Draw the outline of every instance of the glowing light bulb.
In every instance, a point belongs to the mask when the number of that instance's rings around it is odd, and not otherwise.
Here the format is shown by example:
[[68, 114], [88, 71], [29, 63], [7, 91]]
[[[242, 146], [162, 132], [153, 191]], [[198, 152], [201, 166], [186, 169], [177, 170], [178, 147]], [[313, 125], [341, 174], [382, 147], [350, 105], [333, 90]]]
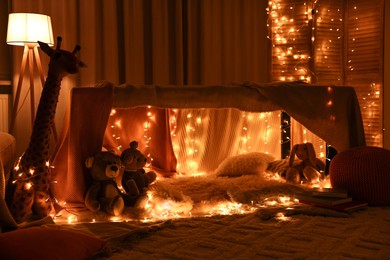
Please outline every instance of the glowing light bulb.
[[30, 190], [33, 185], [31, 182], [27, 182], [24, 186], [25, 190]]

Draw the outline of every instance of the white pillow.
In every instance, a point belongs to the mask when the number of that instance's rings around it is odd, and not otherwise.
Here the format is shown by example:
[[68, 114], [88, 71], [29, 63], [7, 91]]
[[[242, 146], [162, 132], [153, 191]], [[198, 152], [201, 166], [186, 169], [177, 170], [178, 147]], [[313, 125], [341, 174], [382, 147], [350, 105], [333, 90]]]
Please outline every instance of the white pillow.
[[259, 152], [253, 152], [251, 153], [242, 154], [226, 158], [225, 160], [221, 162], [217, 169], [215, 171], [216, 176], [238, 177], [244, 175], [254, 175], [263, 173], [267, 168], [268, 164], [272, 161], [274, 161], [274, 157], [268, 154]]

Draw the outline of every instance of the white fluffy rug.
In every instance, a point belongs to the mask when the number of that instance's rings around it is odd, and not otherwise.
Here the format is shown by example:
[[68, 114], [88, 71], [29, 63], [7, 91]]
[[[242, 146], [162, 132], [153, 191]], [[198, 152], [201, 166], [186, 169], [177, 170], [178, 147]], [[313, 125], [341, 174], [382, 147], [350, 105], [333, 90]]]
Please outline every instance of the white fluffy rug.
[[[254, 212], [261, 208], [265, 218], [274, 217], [273, 213], [283, 211], [287, 214], [329, 215], [336, 216], [346, 216], [345, 214], [329, 210], [310, 207], [300, 204], [295, 200], [294, 195], [303, 191], [308, 188], [308, 186], [287, 184], [283, 179], [277, 179], [267, 173], [252, 175], [245, 175], [238, 177], [219, 177], [214, 174], [209, 174], [201, 176], [181, 176], [170, 178], [158, 179], [150, 188], [148, 195], [149, 198], [139, 217], [152, 220], [157, 219], [200, 216], [223, 215], [238, 214]], [[131, 215], [133, 209], [125, 211], [125, 214]]]

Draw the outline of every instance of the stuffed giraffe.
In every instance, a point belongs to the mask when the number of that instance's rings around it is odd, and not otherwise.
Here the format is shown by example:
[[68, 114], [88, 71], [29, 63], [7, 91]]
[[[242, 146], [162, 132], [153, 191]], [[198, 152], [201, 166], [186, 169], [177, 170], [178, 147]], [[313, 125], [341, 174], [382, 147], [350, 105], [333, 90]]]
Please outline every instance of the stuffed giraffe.
[[56, 49], [52, 49], [46, 43], [38, 42], [43, 52], [49, 55], [50, 59], [47, 79], [46, 79], [39, 103], [28, 148], [17, 162], [13, 172], [13, 177], [14, 191], [9, 209], [15, 221], [18, 223], [25, 221], [29, 221], [33, 218], [40, 219], [47, 217], [54, 211], [53, 203], [53, 199], [50, 194], [50, 185], [52, 181], [50, 174], [50, 142], [51, 130], [54, 120], [62, 80], [66, 75], [77, 73], [79, 67], [83, 67], [86, 65], [75, 56], [81, 47], [77, 45], [72, 52], [66, 51], [60, 49], [62, 38], [57, 36], [57, 44]]

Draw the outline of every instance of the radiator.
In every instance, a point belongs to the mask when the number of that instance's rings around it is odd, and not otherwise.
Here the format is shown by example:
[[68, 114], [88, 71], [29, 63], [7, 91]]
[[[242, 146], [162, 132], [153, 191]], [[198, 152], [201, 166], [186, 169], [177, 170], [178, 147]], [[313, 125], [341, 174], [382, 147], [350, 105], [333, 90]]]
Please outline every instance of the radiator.
[[0, 97], [0, 131], [4, 132], [8, 132], [8, 131], [9, 125], [8, 127], [9, 121], [9, 95], [3, 94], [1, 94]]

